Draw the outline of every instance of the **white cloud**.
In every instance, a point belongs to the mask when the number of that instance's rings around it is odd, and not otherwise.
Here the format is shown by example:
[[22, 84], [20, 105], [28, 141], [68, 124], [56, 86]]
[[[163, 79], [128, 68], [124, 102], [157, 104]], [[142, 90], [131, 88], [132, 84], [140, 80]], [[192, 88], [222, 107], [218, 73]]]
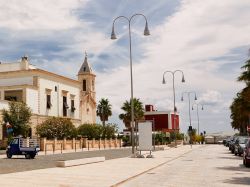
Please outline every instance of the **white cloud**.
[[7, 3], [5, 0], [1, 0], [0, 3], [1, 10], [0, 13], [0, 27], [15, 30], [58, 30], [67, 29], [78, 26], [80, 21], [74, 15], [72, 10], [80, 6], [84, 6], [87, 1], [71, 0], [70, 1], [66, 0], [45, 0], [41, 1], [25, 0], [21, 2], [18, 0], [9, 0]]
[[[250, 26], [248, 22], [250, 15], [250, 2], [243, 0], [212, 0], [208, 1], [192, 0], [183, 0], [174, 14], [167, 18], [158, 17], [163, 20], [156, 23], [162, 23], [154, 28], [150, 18], [157, 13], [159, 7], [166, 6], [164, 1], [155, 4], [143, 13], [148, 17], [151, 36], [147, 37], [141, 36], [141, 32], [136, 26], [139, 22], [134, 22], [132, 37], [134, 88], [134, 97], [140, 98], [146, 104], [154, 104], [158, 110], [167, 110], [173, 108], [172, 76], [166, 76], [167, 84], [162, 86], [162, 75], [165, 70], [183, 69], [187, 83], [181, 84], [181, 75], [176, 75], [175, 83], [176, 87], [176, 104], [182, 118], [182, 128], [185, 129], [188, 122], [187, 107], [187, 102], [180, 102], [181, 92], [195, 90], [200, 100], [214, 105], [213, 109], [208, 109], [209, 115], [204, 115], [204, 127], [211, 130], [216, 127], [217, 121], [225, 122], [225, 129], [230, 128], [229, 110], [227, 108], [233, 96], [243, 85], [235, 82], [237, 75], [235, 69], [226, 72], [221, 68], [235, 62], [235, 55], [231, 50], [244, 46], [249, 46], [250, 36]], [[108, 35], [112, 22], [112, 18], [118, 16], [120, 12], [126, 10], [127, 14], [133, 8], [129, 2], [121, 3], [115, 12], [110, 12], [110, 19], [101, 19], [109, 22], [96, 27], [95, 22], [87, 17], [79, 18], [75, 10], [86, 11], [86, 1], [74, 0], [48, 0], [38, 1], [26, 0], [21, 2], [17, 0], [0, 1], [1, 10], [0, 15], [0, 28], [7, 31], [8, 36], [5, 45], [11, 45], [14, 50], [18, 50], [21, 42], [31, 40], [37, 46], [42, 39], [57, 42], [61, 50], [55, 51], [51, 50], [52, 55], [59, 56], [53, 60], [44, 59], [42, 67], [49, 69], [54, 69], [58, 74], [67, 71], [64, 75], [72, 76], [76, 74], [84, 57], [72, 56], [73, 53], [83, 54], [84, 50], [96, 56], [89, 58], [90, 63], [98, 64], [98, 55], [103, 53], [116, 57], [117, 61], [109, 61], [105, 63], [116, 64], [111, 70], [107, 65], [104, 72], [97, 72], [97, 98], [108, 97], [116, 114], [120, 112], [120, 107], [125, 100], [130, 98], [130, 79], [128, 46], [122, 40], [115, 42], [110, 40]], [[97, 11], [98, 16], [108, 17], [106, 10], [99, 6], [98, 1], [93, 3], [96, 9], [89, 11], [93, 17]], [[34, 58], [46, 58], [46, 53], [34, 52]], [[125, 25], [119, 37], [127, 35]], [[217, 57], [227, 56], [229, 58], [217, 60]], [[137, 53], [141, 54], [142, 58], [137, 60]], [[66, 62], [62, 61], [64, 56], [68, 57]], [[4, 52], [4, 44], [0, 49]]]
[[[162, 75], [165, 70], [170, 70], [181, 69], [185, 72], [186, 82], [183, 86], [180, 81], [182, 77], [176, 78], [176, 94], [179, 100], [181, 90], [184, 91], [194, 90], [199, 93], [206, 92], [201, 98], [204, 102], [213, 104], [220, 103], [231, 98], [243, 85], [234, 83], [237, 75], [232, 74], [230, 79], [226, 79], [223, 74], [223, 70], [218, 71], [222, 65], [228, 63], [212, 59], [230, 54], [231, 50], [238, 47], [249, 45], [250, 37], [250, 26], [248, 23], [250, 4], [249, 2], [245, 1], [223, 0], [219, 2], [215, 0], [207, 1], [189, 0], [191, 1], [183, 1], [178, 11], [172, 16], [167, 18], [163, 24], [155, 28], [151, 28], [151, 37], [142, 39], [141, 44], [145, 47], [143, 52], [146, 57], [142, 59], [139, 64], [134, 64], [134, 97], [140, 97], [145, 103], [158, 104], [162, 110], [165, 102], [169, 106], [172, 102], [166, 102], [166, 99], [172, 101], [172, 81], [170, 76], [168, 79], [169, 85], [161, 85]], [[129, 67], [125, 67], [106, 74], [98, 74], [98, 80], [100, 77], [100, 84], [98, 84], [99, 91], [98, 95], [106, 96], [113, 95], [110, 99], [114, 105], [121, 105], [125, 98], [130, 98]], [[188, 123], [186, 107], [177, 101], [182, 114], [183, 124]], [[228, 122], [230, 121], [228, 111], [220, 113], [220, 118]], [[216, 118], [211, 118], [208, 124], [215, 123]], [[226, 92], [227, 98], [221, 96]], [[225, 129], [231, 128], [225, 126]]]

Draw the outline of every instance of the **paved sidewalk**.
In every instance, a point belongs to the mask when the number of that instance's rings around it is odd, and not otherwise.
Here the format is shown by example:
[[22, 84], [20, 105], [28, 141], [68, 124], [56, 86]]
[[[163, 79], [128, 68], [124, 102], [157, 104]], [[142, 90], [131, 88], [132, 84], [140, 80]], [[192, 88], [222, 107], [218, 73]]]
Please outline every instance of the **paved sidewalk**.
[[[120, 183], [140, 174], [148, 171], [153, 168], [178, 158], [184, 154], [192, 151], [190, 146], [180, 146], [180, 147], [155, 152], [152, 154], [156, 157], [151, 159], [149, 158], [122, 158], [118, 159], [108, 160], [104, 162], [85, 165], [65, 168], [55, 168], [36, 170], [24, 172], [5, 174], [0, 175], [0, 182], [1, 186], [5, 186], [12, 187], [16, 186], [20, 184], [25, 184], [25, 187], [58, 187], [83, 187], [87, 186], [92, 187], [102, 187], [115, 185]], [[197, 144], [197, 146], [193, 146], [193, 150], [202, 146]]]

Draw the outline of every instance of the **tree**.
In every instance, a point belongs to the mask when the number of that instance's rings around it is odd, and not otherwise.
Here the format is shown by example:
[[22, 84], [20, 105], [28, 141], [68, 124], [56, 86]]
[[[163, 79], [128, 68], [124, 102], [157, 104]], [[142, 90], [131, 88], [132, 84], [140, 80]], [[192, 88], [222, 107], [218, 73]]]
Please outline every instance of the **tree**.
[[238, 78], [237, 80], [246, 84], [246, 87], [240, 92], [236, 94], [238, 95], [234, 99], [230, 107], [231, 112], [231, 116], [230, 116], [232, 120], [231, 125], [234, 129], [238, 129], [240, 132], [240, 134], [247, 134], [246, 128], [247, 130], [247, 125], [249, 125], [250, 111], [250, 58], [249, 61], [248, 59], [243, 67], [242, 65], [242, 69], [244, 70]]
[[79, 126], [77, 130], [79, 135], [86, 137], [89, 139], [94, 139], [94, 138], [96, 139], [101, 137], [103, 131], [101, 126], [96, 124], [83, 124]]
[[107, 125], [103, 127], [103, 137], [108, 139], [113, 138], [114, 138], [116, 133], [118, 132], [118, 128], [116, 124], [107, 124]]
[[238, 129], [240, 132], [240, 134], [247, 134], [246, 129], [249, 122], [249, 108], [247, 103], [250, 103], [247, 101], [245, 101], [244, 96], [243, 98], [242, 93], [238, 93], [236, 99], [235, 97], [231, 106], [230, 105], [231, 112], [231, 116], [230, 116], [232, 120], [231, 124], [234, 129]]
[[[130, 129], [131, 127], [131, 102], [126, 101], [122, 104], [124, 105], [120, 108], [125, 112], [121, 114], [120, 113], [119, 117], [124, 123], [126, 128]], [[143, 119], [144, 115], [144, 109], [143, 104], [139, 99], [135, 98], [133, 99], [134, 109], [134, 117], [135, 121], [137, 121]]]
[[79, 135], [86, 137], [89, 139], [95, 139], [106, 138], [111, 139], [109, 138], [114, 138], [116, 133], [118, 132], [118, 129], [116, 124], [108, 124], [104, 126], [103, 126], [99, 124], [83, 124], [79, 126], [77, 130]]
[[5, 108], [2, 112], [3, 118], [4, 121], [9, 123], [12, 126], [13, 130], [13, 135], [16, 136], [21, 135], [25, 137], [27, 137], [29, 132], [30, 126], [29, 122], [32, 114], [31, 115], [31, 110], [25, 103], [21, 102], [9, 102], [9, 110], [5, 110]]
[[103, 125], [104, 127], [105, 125], [105, 121], [108, 121], [108, 117], [112, 115], [111, 106], [111, 105], [108, 100], [109, 99], [106, 99], [102, 98], [99, 102], [98, 106], [97, 107], [97, 116], [99, 116], [101, 121], [102, 121]]
[[37, 134], [41, 136], [39, 137], [45, 137], [49, 139], [53, 139], [56, 138], [60, 139], [67, 138], [71, 138], [76, 137], [76, 129], [75, 127], [69, 118], [53, 117], [51, 117], [42, 123], [37, 126]]
[[243, 66], [240, 68], [244, 70], [238, 78], [238, 81], [245, 82], [248, 88], [250, 85], [250, 59], [246, 61], [244, 66]]

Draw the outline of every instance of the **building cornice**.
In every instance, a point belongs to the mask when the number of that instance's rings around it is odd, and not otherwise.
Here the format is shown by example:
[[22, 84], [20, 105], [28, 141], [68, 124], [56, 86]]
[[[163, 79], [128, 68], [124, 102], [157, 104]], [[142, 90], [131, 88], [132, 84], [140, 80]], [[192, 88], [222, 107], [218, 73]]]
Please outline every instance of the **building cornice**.
[[0, 79], [3, 78], [3, 79], [10, 78], [24, 77], [29, 76], [36, 76], [43, 77], [47, 78], [49, 76], [51, 78], [58, 79], [59, 82], [63, 80], [63, 81], [67, 81], [68, 83], [72, 84], [72, 83], [78, 86], [80, 85], [79, 82], [79, 81], [60, 75], [47, 71], [40, 69], [31, 69], [27, 70], [20, 70], [16, 71], [0, 72]]

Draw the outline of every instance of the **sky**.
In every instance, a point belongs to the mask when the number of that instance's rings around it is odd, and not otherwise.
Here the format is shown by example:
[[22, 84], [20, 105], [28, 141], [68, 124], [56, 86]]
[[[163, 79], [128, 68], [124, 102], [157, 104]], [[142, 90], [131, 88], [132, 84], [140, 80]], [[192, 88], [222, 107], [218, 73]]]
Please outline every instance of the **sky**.
[[[202, 0], [119, 0], [39, 0], [35, 1], [31, 0], [0, 0], [0, 59], [3, 63], [18, 61], [24, 55], [28, 55], [31, 64], [43, 69], [75, 79], [78, 71], [84, 59], [85, 50], [88, 54], [88, 61], [96, 75], [96, 82], [97, 102], [102, 98], [108, 98], [112, 106], [113, 114], [109, 122], [118, 124], [121, 130], [124, 126], [117, 116], [122, 112], [120, 108], [124, 102], [130, 98], [130, 79], [128, 22], [124, 19], [118, 19], [115, 24], [115, 30], [118, 40], [111, 40], [110, 36], [113, 20], [119, 16], [125, 16], [129, 18], [136, 13], [144, 14], [148, 21], [150, 36], [143, 36], [145, 20], [142, 16], [135, 16], [131, 22], [131, 36], [133, 68], [134, 97], [139, 98], [145, 104], [151, 104], [159, 111], [173, 110], [173, 101], [172, 78], [170, 74], [165, 75], [167, 84], [162, 85], [162, 78], [164, 71], [183, 70], [187, 82], [181, 83], [181, 74], [175, 74], [176, 100], [176, 105], [180, 114], [181, 122], [180, 126], [182, 132], [186, 132], [189, 125], [189, 114], [188, 97], [184, 94], [184, 102], [181, 101], [182, 92], [196, 91], [198, 99], [195, 103], [204, 104], [204, 110], [199, 110], [200, 130], [210, 133], [223, 131], [232, 132], [229, 107], [236, 94], [244, 87], [243, 83], [237, 82], [237, 78], [242, 71], [240, 68], [248, 58], [248, 53], [250, 37], [250, 0]], [[193, 127], [197, 128], [197, 118], [196, 111], [191, 111], [191, 122]], [[194, 102], [194, 95], [190, 94], [191, 106]]]

